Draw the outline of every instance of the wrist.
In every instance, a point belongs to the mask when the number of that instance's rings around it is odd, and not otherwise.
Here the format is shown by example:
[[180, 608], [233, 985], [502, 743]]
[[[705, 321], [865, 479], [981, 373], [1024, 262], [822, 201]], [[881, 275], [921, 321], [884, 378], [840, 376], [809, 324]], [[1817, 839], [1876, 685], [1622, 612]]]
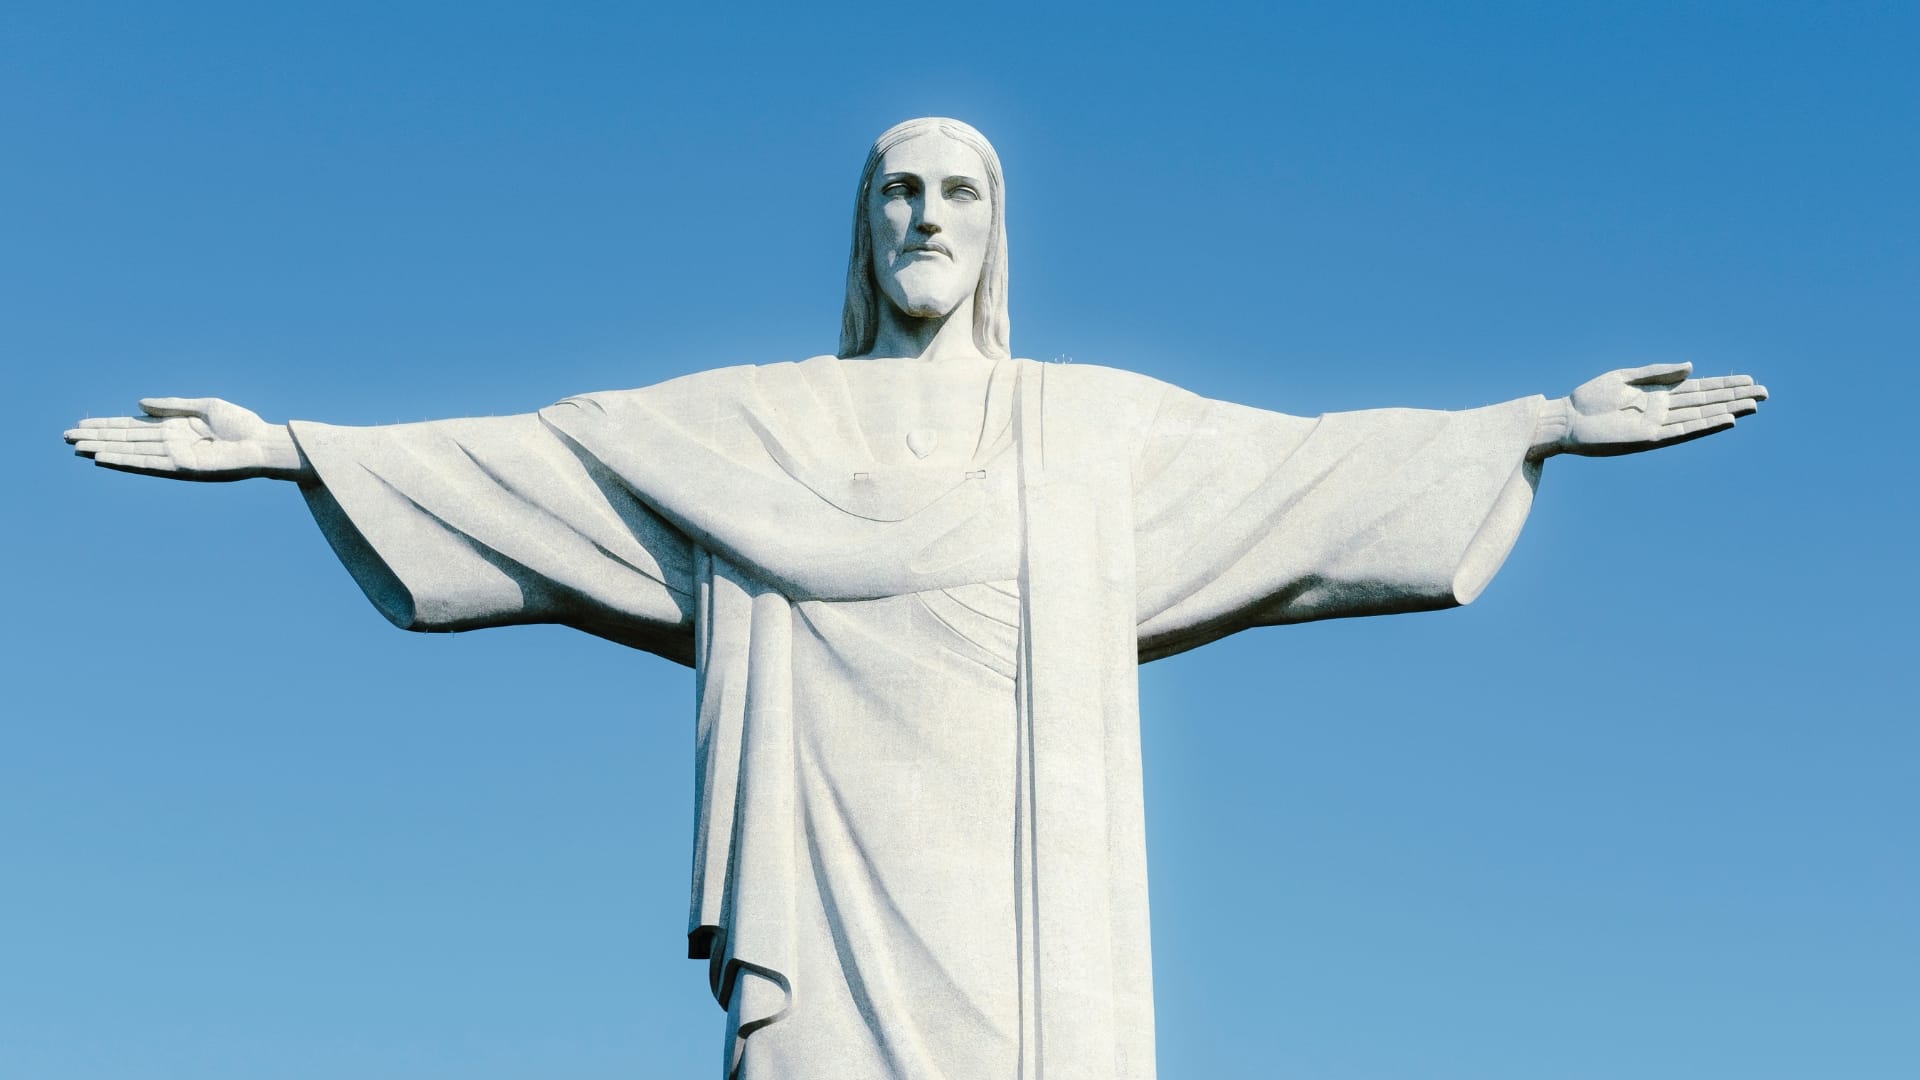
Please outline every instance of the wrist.
[[1572, 415], [1571, 400], [1566, 398], [1544, 400], [1537, 413], [1536, 424], [1528, 456], [1536, 461], [1569, 450], [1571, 445]]
[[289, 424], [270, 425], [262, 440], [264, 475], [271, 478], [305, 483], [317, 479], [317, 475], [293, 436]]

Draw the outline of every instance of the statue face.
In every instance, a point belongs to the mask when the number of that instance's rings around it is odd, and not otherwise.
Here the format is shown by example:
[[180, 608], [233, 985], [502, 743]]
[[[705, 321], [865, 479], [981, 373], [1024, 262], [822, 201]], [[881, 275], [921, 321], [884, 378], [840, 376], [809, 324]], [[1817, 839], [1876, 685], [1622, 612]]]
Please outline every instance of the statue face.
[[873, 255], [873, 274], [880, 289], [901, 312], [919, 319], [950, 315], [978, 286], [993, 221], [985, 169], [979, 155], [965, 144], [934, 132], [906, 140], [885, 152], [874, 175], [868, 195], [867, 216]]

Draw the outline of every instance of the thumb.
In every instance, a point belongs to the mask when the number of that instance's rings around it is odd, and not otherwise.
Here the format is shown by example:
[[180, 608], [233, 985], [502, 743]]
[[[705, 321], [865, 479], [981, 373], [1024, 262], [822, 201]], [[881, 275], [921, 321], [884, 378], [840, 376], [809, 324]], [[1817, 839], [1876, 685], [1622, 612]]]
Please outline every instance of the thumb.
[[1628, 384], [1637, 386], [1656, 385], [1672, 385], [1681, 382], [1690, 374], [1692, 367], [1690, 362], [1655, 364], [1624, 370], [1620, 373], [1625, 377]]
[[141, 399], [139, 403], [143, 411], [154, 417], [205, 417], [213, 406], [220, 401], [216, 398], [200, 398], [158, 397]]

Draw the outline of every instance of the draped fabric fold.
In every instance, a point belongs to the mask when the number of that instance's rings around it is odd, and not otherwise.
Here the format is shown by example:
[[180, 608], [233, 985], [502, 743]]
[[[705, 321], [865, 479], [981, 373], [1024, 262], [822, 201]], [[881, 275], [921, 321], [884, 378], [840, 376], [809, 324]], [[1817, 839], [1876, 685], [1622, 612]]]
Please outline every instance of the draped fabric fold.
[[1455, 413], [1397, 409], [1300, 418], [1208, 400], [1148, 378], [1095, 367], [1004, 360], [993, 374], [977, 429], [942, 445], [972, 446], [971, 457], [890, 466], [872, 451], [851, 407], [846, 360], [716, 370], [647, 388], [572, 398], [534, 415], [357, 429], [296, 422], [294, 432], [321, 480], [305, 492], [322, 531], [378, 609], [404, 628], [447, 631], [526, 622], [563, 622], [696, 668], [695, 833], [687, 943], [728, 1015], [727, 1074], [746, 1080], [784, 1076], [1151, 1080], [1155, 1065], [1136, 665], [1257, 625], [1447, 607], [1473, 599], [1499, 566], [1525, 518], [1538, 472], [1525, 461], [1539, 398]]
[[1067, 372], [1028, 362], [1020, 382], [1018, 439], [1024, 536], [1022, 577], [1024, 646], [1020, 667], [1023, 800], [1022, 914], [1032, 922], [1023, 953], [1023, 1011], [1031, 1014], [1032, 1038], [1024, 1049], [1021, 1075], [1061, 1080], [1145, 1080], [1155, 1069], [1134, 624], [1135, 591], [1130, 488], [1131, 441], [1110, 415], [1080, 409], [1055, 386]]

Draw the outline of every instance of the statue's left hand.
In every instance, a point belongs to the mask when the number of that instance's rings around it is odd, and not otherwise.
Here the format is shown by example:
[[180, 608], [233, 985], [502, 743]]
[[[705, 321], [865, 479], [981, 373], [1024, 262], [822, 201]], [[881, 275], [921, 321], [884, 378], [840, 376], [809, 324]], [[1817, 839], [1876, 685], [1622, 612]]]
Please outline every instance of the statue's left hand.
[[1769, 393], [1745, 374], [1690, 380], [1691, 363], [1674, 363], [1611, 371], [1581, 385], [1565, 401], [1567, 428], [1555, 450], [1586, 456], [1611, 456], [1661, 448], [1709, 435], [1733, 427], [1736, 417], [1752, 414]]
[[252, 411], [220, 398], [142, 398], [143, 416], [85, 419], [63, 436], [79, 456], [91, 458], [100, 466], [137, 474], [198, 481], [230, 481], [259, 477], [305, 482], [315, 477], [286, 425], [268, 423]]

